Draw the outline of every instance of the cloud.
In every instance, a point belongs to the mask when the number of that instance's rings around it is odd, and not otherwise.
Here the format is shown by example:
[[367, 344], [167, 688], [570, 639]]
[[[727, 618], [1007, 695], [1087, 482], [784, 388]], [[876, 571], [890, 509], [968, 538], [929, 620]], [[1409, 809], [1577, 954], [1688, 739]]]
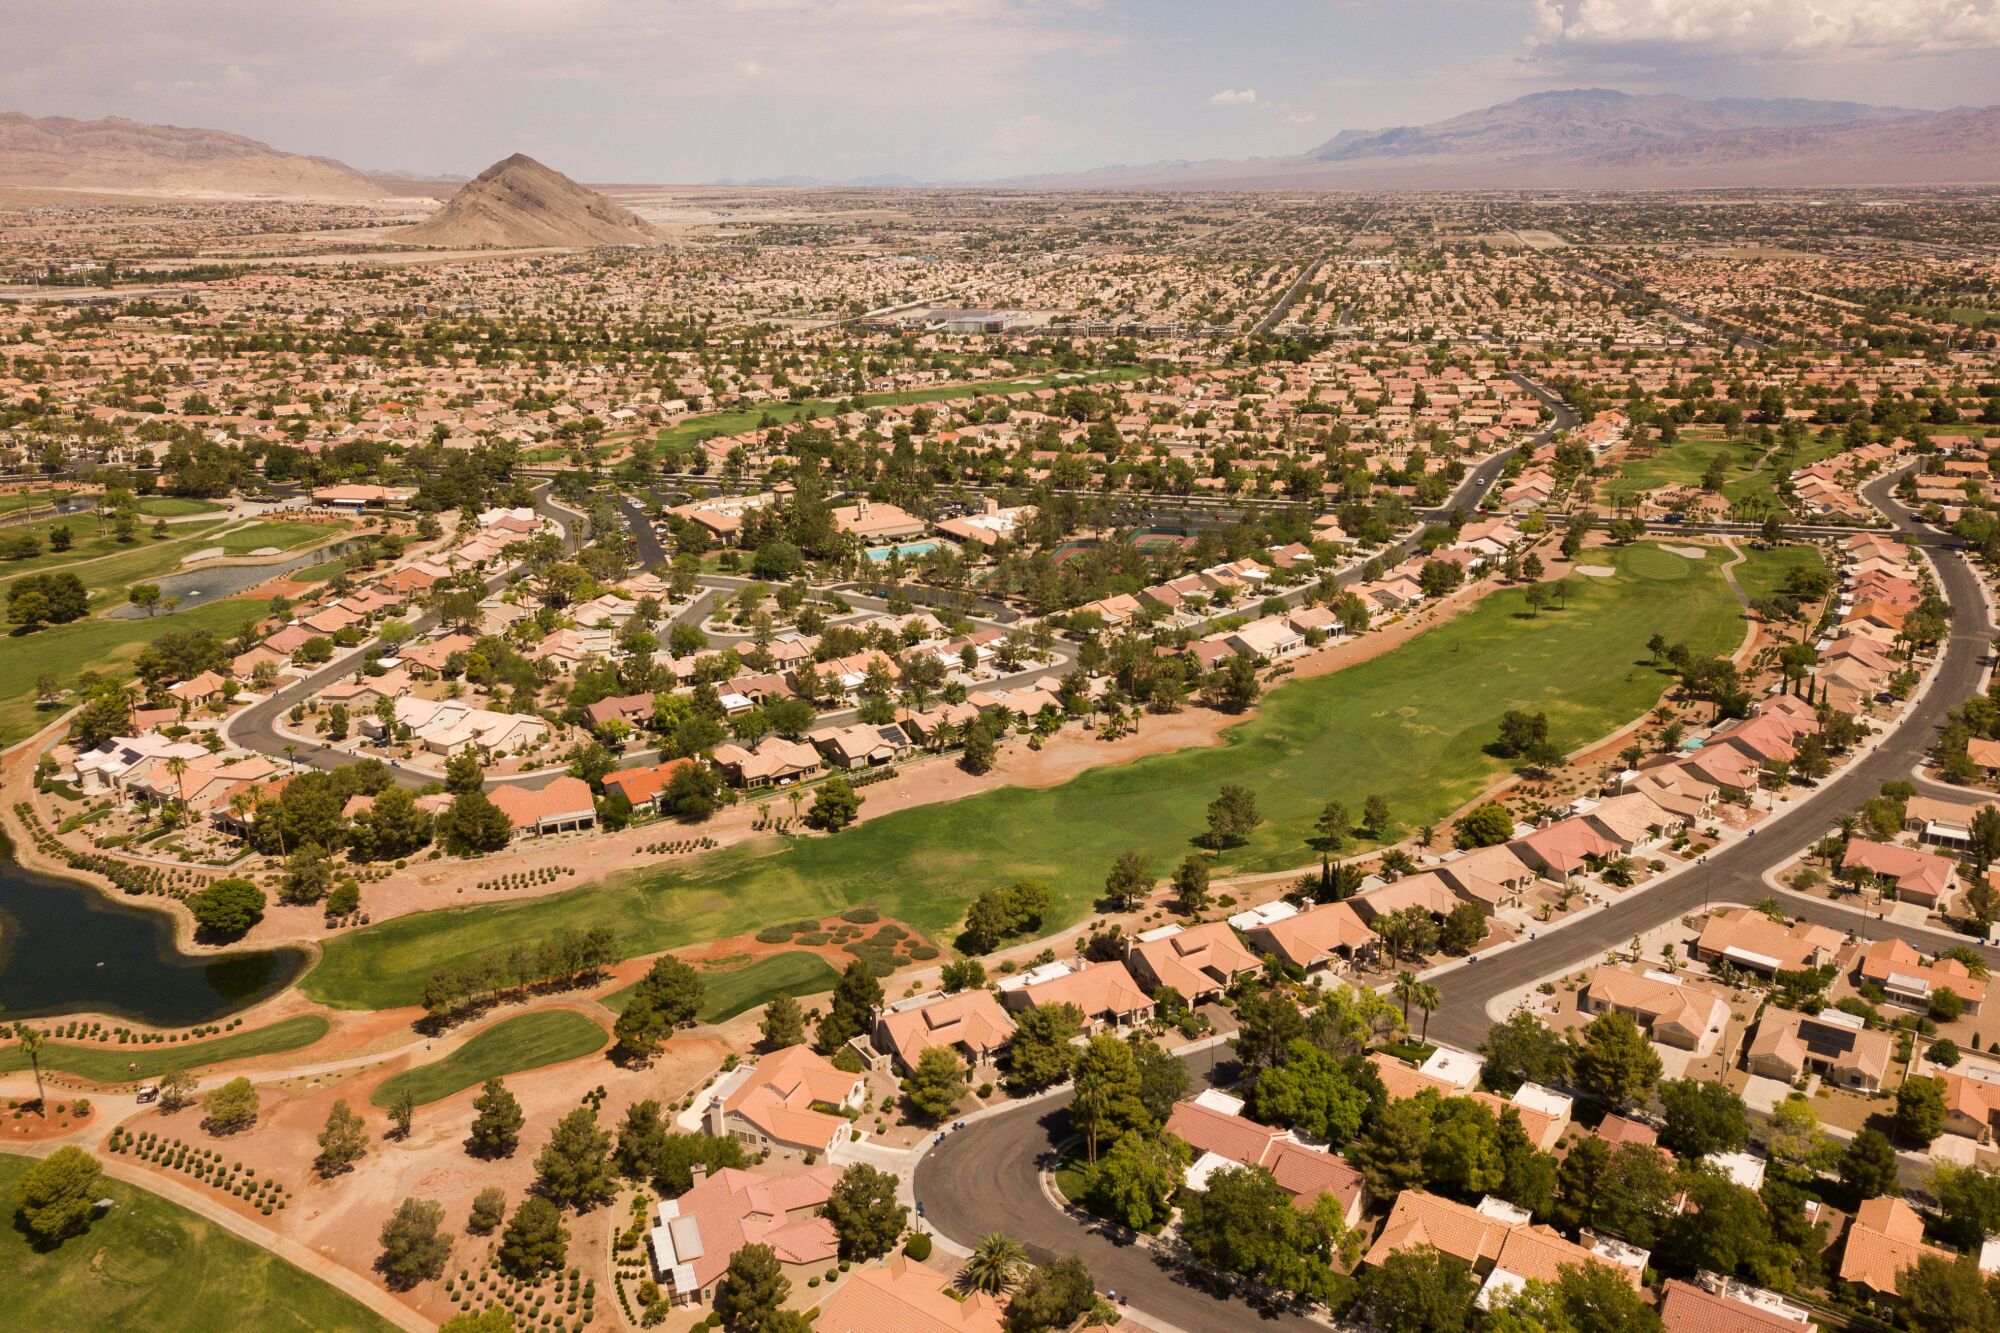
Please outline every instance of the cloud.
[[1224, 89], [1213, 94], [1208, 100], [1211, 105], [1219, 107], [1240, 107], [1257, 105], [1258, 93], [1253, 87], [1240, 90]]
[[740, 59], [734, 62], [733, 67], [737, 73], [746, 79], [754, 80], [769, 75], [772, 71], [770, 67], [762, 62], [752, 59]]
[[1539, 54], [1582, 56], [1595, 54], [1645, 63], [1706, 55], [1736, 56], [1772, 60], [1827, 60], [1941, 55], [2000, 46], [2000, 0], [1527, 0], [1536, 30], [1529, 43]]

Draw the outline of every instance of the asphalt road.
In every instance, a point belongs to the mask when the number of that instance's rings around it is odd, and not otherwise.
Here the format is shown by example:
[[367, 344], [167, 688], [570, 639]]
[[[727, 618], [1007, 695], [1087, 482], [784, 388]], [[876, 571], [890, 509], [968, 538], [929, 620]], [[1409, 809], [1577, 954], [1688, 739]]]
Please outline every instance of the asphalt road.
[[[1953, 627], [1937, 677], [1903, 722], [1872, 751], [1801, 801], [1760, 825], [1756, 835], [1710, 855], [1706, 864], [1649, 889], [1625, 896], [1597, 914], [1434, 978], [1444, 1004], [1431, 1018], [1428, 1034], [1452, 1045], [1475, 1048], [1492, 1023], [1486, 1006], [1495, 998], [1629, 942], [1632, 937], [1710, 902], [1752, 903], [1773, 893], [1763, 877], [1832, 829], [1837, 818], [1876, 794], [1886, 780], [1911, 780], [1936, 795], [1951, 794], [1942, 784], [1914, 778], [1912, 771], [1932, 744], [1947, 711], [1982, 690], [1990, 664], [1994, 631], [1975, 575], [1953, 545], [1922, 527], [1888, 495], [1894, 478], [1884, 478], [1869, 488], [1869, 498], [1893, 518], [1902, 532], [1920, 537], [1933, 556], [1945, 596], [1954, 608]], [[1893, 934], [1928, 952], [1969, 939], [1887, 921], [1867, 921], [1857, 909], [1785, 891], [1786, 910], [1802, 919], [1879, 939]], [[1985, 952], [2000, 966], [2000, 949]]]

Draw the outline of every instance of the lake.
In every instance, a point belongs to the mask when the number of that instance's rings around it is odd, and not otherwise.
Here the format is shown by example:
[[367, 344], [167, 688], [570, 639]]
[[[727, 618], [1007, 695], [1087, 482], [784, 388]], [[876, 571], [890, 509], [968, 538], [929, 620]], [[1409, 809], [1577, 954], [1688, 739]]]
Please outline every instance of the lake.
[[214, 1021], [280, 992], [303, 972], [310, 955], [299, 949], [233, 951], [222, 955], [192, 956], [179, 950], [168, 914], [120, 903], [84, 883], [28, 871], [8, 855], [0, 855], [0, 1001], [7, 1019], [99, 1012], [162, 1027], [183, 1027]]

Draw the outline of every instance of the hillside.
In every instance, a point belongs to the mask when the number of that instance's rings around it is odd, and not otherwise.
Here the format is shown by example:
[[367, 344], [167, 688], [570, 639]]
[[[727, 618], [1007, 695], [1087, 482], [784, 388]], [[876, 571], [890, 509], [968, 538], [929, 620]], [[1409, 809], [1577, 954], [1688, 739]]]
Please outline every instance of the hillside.
[[1633, 96], [1608, 89], [1545, 92], [1426, 125], [1343, 132], [1298, 156], [1126, 166], [1008, 182], [1047, 188], [1348, 189], [1492, 189], [1531, 188], [1613, 189], [1962, 183], [2000, 180], [2000, 107], [1928, 112], [1847, 102], [1740, 99], [1697, 100], [1675, 95]]
[[85, 121], [62, 117], [35, 118], [19, 113], [0, 113], [0, 185], [122, 193], [349, 199], [372, 199], [383, 193], [347, 165], [328, 159], [284, 152], [258, 141], [219, 130], [145, 124], [116, 117]]
[[424, 222], [396, 234], [396, 239], [410, 243], [457, 248], [501, 248], [651, 244], [661, 239], [652, 226], [626, 208], [520, 153], [494, 164], [451, 196], [444, 206]]

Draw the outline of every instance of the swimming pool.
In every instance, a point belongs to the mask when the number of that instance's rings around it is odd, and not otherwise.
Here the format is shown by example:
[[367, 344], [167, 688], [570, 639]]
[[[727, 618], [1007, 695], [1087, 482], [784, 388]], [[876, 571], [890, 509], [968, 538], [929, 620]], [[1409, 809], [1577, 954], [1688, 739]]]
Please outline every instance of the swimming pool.
[[894, 553], [906, 557], [924, 555], [938, 548], [938, 542], [934, 540], [921, 540], [894, 546], [887, 546], [867, 549], [865, 553], [870, 561], [879, 563], [888, 561]]

